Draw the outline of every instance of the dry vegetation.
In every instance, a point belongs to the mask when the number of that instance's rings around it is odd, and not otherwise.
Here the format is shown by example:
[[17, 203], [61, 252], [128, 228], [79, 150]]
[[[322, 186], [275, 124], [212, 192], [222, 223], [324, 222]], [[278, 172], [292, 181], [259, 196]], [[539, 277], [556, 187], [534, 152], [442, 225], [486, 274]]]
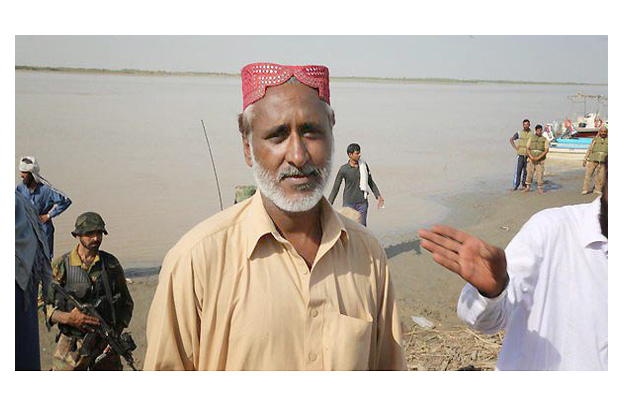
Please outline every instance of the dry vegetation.
[[427, 371], [432, 370], [442, 371], [467, 370], [494, 370], [497, 358], [503, 339], [504, 333], [500, 332], [493, 335], [484, 335], [467, 328], [460, 328], [449, 330], [443, 330], [434, 328], [428, 329], [414, 326], [411, 331], [405, 334], [404, 339], [406, 357], [409, 370]]

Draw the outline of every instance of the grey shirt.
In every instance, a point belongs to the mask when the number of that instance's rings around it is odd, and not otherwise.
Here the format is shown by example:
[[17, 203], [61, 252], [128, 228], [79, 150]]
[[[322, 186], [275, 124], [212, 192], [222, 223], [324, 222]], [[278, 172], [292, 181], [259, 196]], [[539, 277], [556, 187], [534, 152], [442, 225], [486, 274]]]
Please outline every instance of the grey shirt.
[[[352, 167], [349, 162], [341, 166], [337, 174], [333, 188], [329, 197], [329, 202], [332, 204], [337, 196], [342, 180], [345, 179], [345, 184], [343, 196], [343, 204], [350, 203], [361, 203], [365, 202], [364, 194], [360, 187], [360, 171], [359, 167]], [[376, 198], [379, 198], [380, 193], [374, 181], [367, 165], [368, 183]]]

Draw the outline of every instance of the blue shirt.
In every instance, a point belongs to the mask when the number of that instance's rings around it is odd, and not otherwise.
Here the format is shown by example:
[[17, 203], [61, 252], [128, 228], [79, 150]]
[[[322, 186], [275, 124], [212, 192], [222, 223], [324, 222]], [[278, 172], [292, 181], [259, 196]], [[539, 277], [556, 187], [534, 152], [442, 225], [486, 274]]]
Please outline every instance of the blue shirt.
[[48, 239], [50, 253], [52, 256], [53, 250], [53, 241], [54, 227], [51, 219], [62, 213], [70, 206], [72, 202], [69, 198], [47, 185], [38, 183], [33, 192], [21, 182], [15, 189], [30, 201], [35, 208], [35, 212], [39, 215], [50, 214], [50, 220], [42, 224], [43, 229]]

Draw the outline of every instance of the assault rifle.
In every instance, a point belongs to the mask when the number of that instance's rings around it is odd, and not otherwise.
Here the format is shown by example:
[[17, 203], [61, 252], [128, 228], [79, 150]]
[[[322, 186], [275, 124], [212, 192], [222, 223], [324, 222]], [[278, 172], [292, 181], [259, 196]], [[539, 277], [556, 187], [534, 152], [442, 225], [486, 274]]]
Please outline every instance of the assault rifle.
[[[56, 281], [52, 281], [52, 288], [61, 295], [64, 299], [72, 304], [82, 313], [99, 319], [99, 326], [94, 326], [94, 333], [101, 337], [110, 345], [110, 349], [125, 359], [128, 365], [135, 371], [137, 370], [134, 364], [134, 360], [131, 352], [136, 349], [136, 344], [129, 333], [117, 334], [113, 328], [103, 319], [96, 309], [100, 300], [94, 304], [84, 304], [78, 301], [73, 295], [69, 293]], [[87, 335], [83, 343], [82, 349], [90, 348], [91, 344], [95, 341], [95, 337]], [[103, 353], [96, 358], [94, 364], [96, 364], [108, 355], [108, 353]], [[89, 354], [88, 353], [79, 353], [83, 355]]]

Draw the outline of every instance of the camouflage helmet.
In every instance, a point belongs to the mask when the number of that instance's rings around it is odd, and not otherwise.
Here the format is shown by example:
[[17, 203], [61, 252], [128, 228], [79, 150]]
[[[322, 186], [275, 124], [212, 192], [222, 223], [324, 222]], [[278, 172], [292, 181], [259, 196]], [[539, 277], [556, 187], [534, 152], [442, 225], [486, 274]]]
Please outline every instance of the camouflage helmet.
[[244, 185], [240, 186], [236, 186], [235, 189], [235, 204], [239, 203], [251, 197], [255, 194], [257, 189], [256, 186], [250, 185]]
[[108, 234], [105, 228], [105, 223], [101, 216], [97, 213], [93, 212], [85, 212], [78, 216], [75, 223], [75, 229], [70, 233], [74, 236], [81, 235], [91, 232], [99, 230], [103, 232], [104, 234]]

